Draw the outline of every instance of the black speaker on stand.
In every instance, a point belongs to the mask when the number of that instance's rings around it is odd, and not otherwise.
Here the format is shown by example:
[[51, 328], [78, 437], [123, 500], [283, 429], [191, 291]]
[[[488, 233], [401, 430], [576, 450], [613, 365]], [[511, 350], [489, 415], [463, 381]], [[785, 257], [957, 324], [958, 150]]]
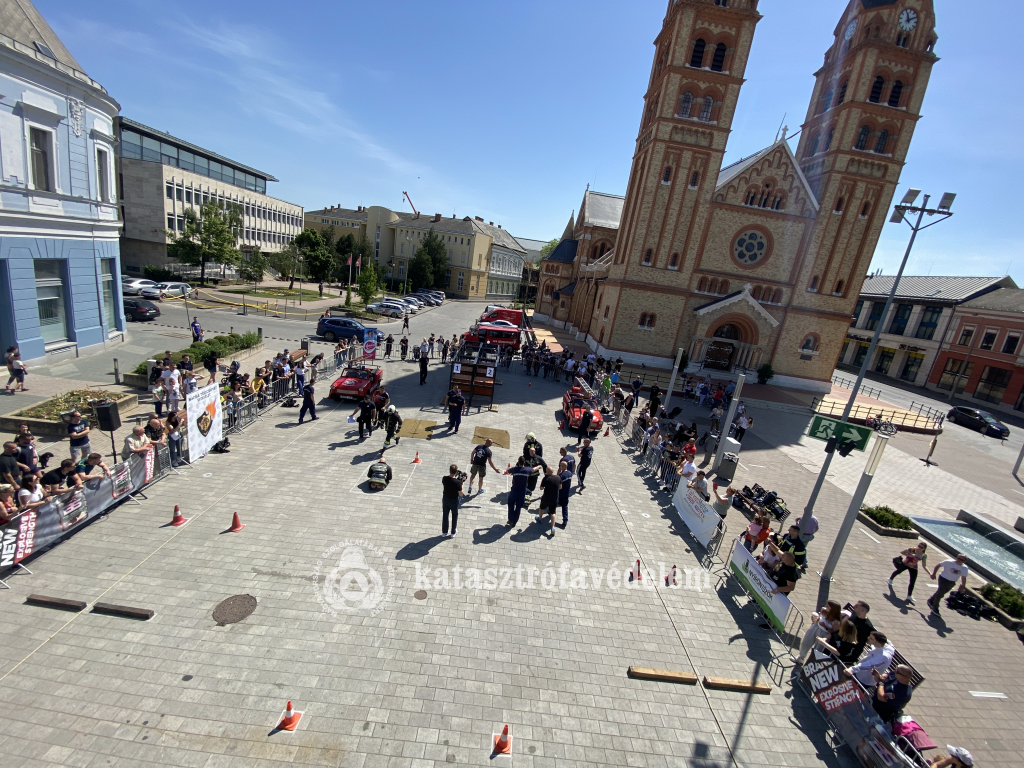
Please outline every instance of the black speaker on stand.
[[114, 436], [114, 432], [121, 427], [121, 422], [117, 402], [112, 400], [93, 404], [93, 408], [98, 424], [100, 430], [109, 432], [111, 437], [113, 456], [115, 463], [118, 457]]

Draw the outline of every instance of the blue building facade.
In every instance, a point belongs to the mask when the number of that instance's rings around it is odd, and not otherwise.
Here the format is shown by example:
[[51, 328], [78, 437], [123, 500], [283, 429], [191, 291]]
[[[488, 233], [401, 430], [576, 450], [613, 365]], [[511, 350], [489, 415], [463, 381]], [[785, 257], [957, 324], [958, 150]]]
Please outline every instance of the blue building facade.
[[119, 237], [121, 226], [117, 203], [114, 121], [120, 107], [99, 84], [88, 77], [32, 5], [24, 1], [0, 0], [0, 14], [7, 27], [0, 32], [0, 343], [4, 349], [16, 345], [27, 362], [98, 352], [123, 340], [125, 325], [120, 292]]

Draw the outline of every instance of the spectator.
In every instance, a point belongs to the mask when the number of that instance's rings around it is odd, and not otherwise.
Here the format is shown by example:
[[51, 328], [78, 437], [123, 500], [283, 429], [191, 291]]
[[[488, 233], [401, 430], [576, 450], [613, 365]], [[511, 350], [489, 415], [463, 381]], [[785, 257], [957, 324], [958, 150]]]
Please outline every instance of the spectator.
[[403, 420], [394, 405], [388, 405], [383, 419], [384, 423], [383, 425], [386, 430], [386, 436], [385, 447], [389, 446], [393, 438], [397, 446], [401, 438], [396, 434], [400, 431], [403, 424]]
[[798, 517], [795, 522], [796, 526], [801, 529], [800, 539], [806, 544], [812, 540], [819, 529], [819, 523], [812, 511], [807, 526], [807, 530], [803, 532], [802, 523], [802, 517]]
[[163, 423], [157, 414], [152, 414], [149, 419], [144, 429], [145, 434], [153, 445], [165, 446], [166, 442], [165, 437], [166, 431]]
[[[28, 391], [24, 385], [28, 369], [22, 360], [20, 353], [16, 348], [10, 354], [8, 366], [10, 376], [7, 388], [11, 392], [24, 391]], [[14, 390], [10, 390], [10, 383], [12, 380], [17, 382]]]
[[892, 589], [894, 578], [904, 571], [908, 571], [909, 582], [907, 596], [907, 600], [910, 604], [914, 604], [913, 592], [919, 571], [919, 566], [923, 566], [927, 572], [927, 556], [926, 552], [927, 546], [926, 542], [918, 542], [916, 547], [903, 550], [899, 556], [892, 558], [895, 569], [891, 574], [888, 580], [888, 586]]
[[43, 505], [47, 499], [47, 495], [43, 487], [36, 476], [29, 474], [25, 474], [22, 486], [18, 493], [18, 498], [19, 510], [23, 512], [37, 508]]
[[436, 341], [435, 334], [431, 334], [427, 342], [427, 354], [428, 358], [433, 359], [434, 355], [435, 341]]
[[859, 601], [854, 604], [852, 613], [848, 616], [857, 629], [857, 644], [854, 650], [854, 657], [858, 659], [863, 651], [869, 637], [875, 630], [872, 621], [867, 618], [870, 608], [866, 602]]
[[457, 535], [458, 514], [460, 497], [464, 496], [463, 485], [465, 478], [464, 473], [460, 473], [457, 465], [453, 463], [449, 469], [449, 475], [442, 478], [443, 493], [442, 502], [443, 513], [442, 522], [442, 537], [449, 538], [449, 519], [451, 522], [451, 539]]
[[688, 482], [687, 487], [694, 490], [703, 497], [705, 501], [710, 501], [710, 496], [708, 492], [707, 482], [705, 472], [702, 470], [698, 470], [692, 480]]
[[927, 603], [934, 613], [939, 614], [939, 602], [956, 584], [956, 579], [960, 580], [959, 592], [964, 592], [966, 588], [966, 582], [969, 569], [966, 563], [966, 556], [961, 553], [956, 556], [955, 560], [948, 560], [941, 562], [932, 570], [931, 577], [935, 579], [941, 568], [941, 574], [938, 578], [938, 590], [928, 599]]
[[606, 406], [608, 405], [612, 386], [612, 381], [611, 376], [601, 375], [600, 388], [601, 402]]
[[839, 603], [833, 600], [829, 600], [819, 611], [811, 614], [811, 624], [803, 636], [798, 653], [798, 660], [802, 664], [814, 646], [817, 639], [828, 639], [839, 629], [841, 620], [841, 607]]
[[532, 501], [532, 497], [541, 476], [539, 472], [548, 469], [546, 463], [538, 453], [535, 447], [531, 446], [525, 449], [524, 462], [524, 466], [531, 469], [537, 467], [541, 468], [538, 473], [531, 475], [528, 481], [527, 493], [526, 498], [528, 504]]
[[687, 459], [692, 462], [695, 458], [697, 451], [696, 439], [691, 437], [685, 443], [682, 448], [682, 452]]
[[785, 551], [781, 556], [781, 565], [774, 571], [773, 579], [777, 587], [772, 590], [772, 594], [790, 594], [796, 586], [796, 582], [799, 577], [793, 554]]
[[158, 417], [162, 415], [164, 405], [168, 403], [169, 397], [167, 389], [162, 378], [157, 380], [152, 392], [155, 413]]
[[799, 527], [795, 524], [790, 526], [786, 535], [780, 538], [778, 535], [773, 536], [773, 541], [768, 542], [768, 547], [775, 547], [780, 551], [789, 551], [793, 553], [797, 565], [802, 568], [806, 568], [806, 547], [799, 536]]
[[558, 476], [560, 485], [558, 502], [562, 510], [562, 528], [566, 529], [568, 521], [568, 507], [572, 481], [573, 473], [569, 468], [567, 462], [563, 460], [559, 464], [559, 472]]
[[724, 412], [721, 404], [716, 404], [711, 413], [711, 424], [710, 431], [714, 434], [720, 434], [721, 426], [721, 421]]
[[354, 417], [358, 414], [359, 433], [360, 439], [364, 439], [364, 428], [368, 430], [368, 434], [372, 437], [373, 426], [376, 419], [376, 410], [371, 400], [369, 393], [367, 393], [349, 418]]
[[209, 355], [204, 359], [203, 363], [204, 367], [208, 374], [208, 379], [207, 384], [211, 384], [215, 383], [219, 364], [217, 354], [216, 352], [211, 351]]
[[146, 435], [145, 429], [141, 426], [135, 426], [130, 435], [125, 438], [124, 445], [121, 452], [122, 460], [126, 460], [133, 454], [140, 455], [144, 454], [152, 449], [150, 438]]
[[450, 429], [454, 428], [453, 432], [457, 434], [459, 430], [465, 405], [465, 400], [457, 383], [448, 393], [444, 402], [444, 406], [448, 408], [449, 416], [448, 424]]
[[857, 627], [849, 618], [842, 618], [838, 629], [830, 639], [819, 637], [816, 642], [825, 650], [835, 655], [840, 662], [847, 666], [855, 664], [860, 656], [857, 652]]
[[875, 682], [873, 672], [883, 673], [889, 669], [896, 648], [889, 642], [884, 634], [878, 631], [873, 631], [868, 637], [868, 647], [867, 651], [857, 664], [852, 667], [843, 670], [847, 676], [855, 677], [863, 685], [870, 690]]
[[24, 432], [19, 434], [17, 439], [18, 449], [18, 461], [28, 469], [25, 472], [26, 476], [30, 474], [39, 479], [42, 474], [38, 461], [38, 457], [34, 444], [33, 446], [34, 438], [30, 433]]
[[87, 455], [92, 452], [90, 441], [88, 436], [90, 431], [88, 422], [83, 421], [81, 413], [77, 409], [72, 412], [70, 417], [70, 421], [67, 426], [67, 431], [70, 437], [70, 446], [71, 458], [76, 463], [83, 454]]
[[298, 423], [302, 424], [306, 414], [309, 413], [311, 420], [317, 420], [315, 397], [315, 386], [311, 383], [306, 383], [303, 377], [303, 383], [301, 387], [302, 403], [299, 414]]
[[302, 392], [306, 384], [306, 378], [308, 369], [308, 365], [304, 357], [296, 361], [294, 368], [296, 384], [296, 387], [299, 392]]
[[582, 447], [579, 452], [579, 465], [577, 469], [577, 475], [578, 479], [577, 492], [581, 494], [585, 488], [585, 477], [593, 459], [594, 449], [589, 438], [585, 438]]
[[875, 684], [874, 695], [872, 701], [872, 706], [883, 722], [889, 723], [902, 714], [904, 707], [909, 703], [913, 691], [912, 680], [913, 670], [909, 666], [900, 664], [893, 670], [884, 674], [872, 669]]
[[194, 365], [190, 358], [190, 355], [186, 353], [182, 355], [182, 359], [178, 362], [177, 368], [184, 374], [185, 371], [194, 371]]
[[0, 525], [6, 525], [18, 512], [17, 505], [14, 499], [15, 491], [14, 486], [8, 483], [4, 483], [0, 485]]
[[103, 462], [101, 453], [92, 453], [84, 457], [77, 463], [75, 468], [80, 480], [84, 482], [90, 479], [93, 471], [99, 468], [100, 474], [95, 477], [105, 475], [110, 478], [111, 474], [109, 467]]
[[753, 418], [749, 417], [744, 414], [739, 417], [737, 421], [737, 426], [735, 434], [735, 439], [739, 442], [741, 442], [747, 430], [752, 427], [753, 422]]
[[80, 490], [82, 486], [81, 482], [77, 475], [75, 468], [75, 462], [71, 459], [64, 459], [58, 467], [47, 472], [43, 475], [42, 484], [47, 491], [51, 495], [59, 493], [69, 489], [68, 483], [70, 482], [74, 490]]
[[554, 517], [556, 512], [558, 496], [561, 484], [559, 477], [555, 475], [552, 467], [544, 466], [544, 477], [541, 483], [541, 494], [540, 509], [534, 519], [539, 525], [542, 521], [542, 516], [547, 514], [549, 526], [549, 538], [553, 538], [555, 533]]
[[420, 386], [426, 383], [428, 372], [428, 360], [425, 353], [420, 353], [419, 360]]
[[23, 473], [28, 472], [28, 466], [23, 464], [19, 460], [18, 446], [15, 442], [11, 441], [3, 443], [3, 453], [0, 457], [0, 482], [10, 485], [14, 491], [20, 490]]
[[727, 515], [729, 509], [732, 505], [732, 500], [737, 490], [730, 485], [726, 490], [724, 497], [718, 491], [719, 487], [717, 483], [713, 483], [713, 487], [714, 501], [711, 503], [715, 511], [723, 520]]
[[696, 467], [691, 458], [687, 457], [684, 457], [683, 463], [678, 472], [679, 477], [681, 482], [685, 482], [687, 486], [696, 477], [697, 471]]
[[474, 477], [479, 476], [478, 494], [483, 492], [483, 486], [488, 464], [496, 473], [500, 472], [493, 462], [491, 448], [493, 441], [488, 437], [483, 445], [479, 445], [473, 448], [471, 452], [471, 468], [469, 478], [470, 492]]
[[942, 757], [937, 756], [928, 763], [929, 768], [972, 768], [974, 765], [974, 761], [970, 752], [963, 748], [947, 745], [948, 757]]
[[204, 333], [197, 316], [195, 316], [191, 324], [191, 328], [193, 344], [202, 342]]
[[393, 335], [389, 333], [385, 340], [384, 359], [390, 359], [391, 357], [394, 341]]
[[266, 400], [266, 396], [265, 392], [266, 388], [266, 371], [261, 368], [257, 370], [256, 375], [250, 383], [249, 389], [251, 393], [256, 395], [258, 408], [265, 408]]

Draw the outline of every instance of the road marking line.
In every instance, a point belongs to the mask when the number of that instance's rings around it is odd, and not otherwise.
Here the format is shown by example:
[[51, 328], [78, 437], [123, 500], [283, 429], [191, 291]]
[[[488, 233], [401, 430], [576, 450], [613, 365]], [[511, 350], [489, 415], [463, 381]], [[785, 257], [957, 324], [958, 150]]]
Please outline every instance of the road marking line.
[[750, 465], [750, 467], [757, 468], [766, 468], [765, 466], [761, 465]]
[[877, 543], [881, 543], [879, 539], [876, 538], [865, 530], [866, 529], [860, 528], [860, 532]]
[[1006, 699], [1008, 698], [1005, 694], [997, 692], [969, 691], [973, 697], [984, 698]]
[[743, 469], [747, 470], [749, 468], [740, 462], [739, 464]]

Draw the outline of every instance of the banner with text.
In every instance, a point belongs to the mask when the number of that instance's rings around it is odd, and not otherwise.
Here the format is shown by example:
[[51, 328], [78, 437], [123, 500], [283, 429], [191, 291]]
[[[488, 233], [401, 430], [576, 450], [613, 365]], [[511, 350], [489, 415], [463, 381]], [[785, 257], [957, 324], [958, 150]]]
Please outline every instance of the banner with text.
[[187, 434], [189, 450], [189, 461], [194, 463], [198, 459], [208, 454], [214, 445], [222, 440], [222, 413], [219, 388], [215, 382], [186, 396]]
[[706, 548], [719, 529], [722, 519], [704, 499], [702, 495], [680, 483], [673, 499], [674, 506], [680, 518], [693, 535]]
[[792, 603], [785, 594], [773, 594], [772, 590], [777, 586], [742, 544], [742, 540], [737, 538], [730, 563], [731, 569], [744, 588], [757, 603], [768, 619], [778, 630], [783, 631]]

